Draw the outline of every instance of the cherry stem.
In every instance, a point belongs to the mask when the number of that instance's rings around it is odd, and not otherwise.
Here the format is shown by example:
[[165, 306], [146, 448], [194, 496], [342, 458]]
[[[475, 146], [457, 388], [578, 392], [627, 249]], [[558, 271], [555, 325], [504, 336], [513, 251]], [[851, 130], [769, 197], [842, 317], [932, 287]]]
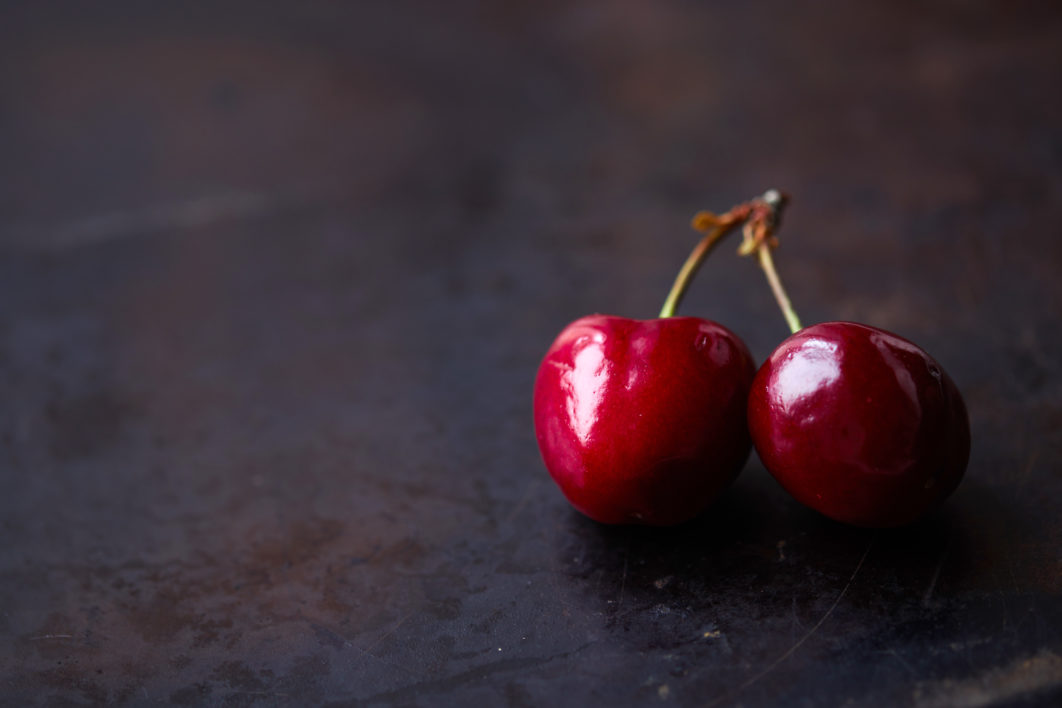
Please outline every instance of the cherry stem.
[[763, 196], [753, 202], [753, 212], [743, 226], [744, 241], [739, 250], [739, 254], [748, 256], [755, 252], [774, 296], [792, 334], [802, 329], [802, 325], [782, 284], [774, 264], [771, 250], [779, 244], [774, 234], [780, 223], [781, 212], [789, 199], [779, 191], [774, 189], [766, 191]]
[[803, 328], [801, 323], [782, 284], [774, 264], [770, 247], [762, 243], [758, 248], [758, 259], [767, 279], [772, 291], [792, 334], [794, 334]]
[[738, 226], [743, 226], [744, 240], [737, 253], [746, 256], [756, 254], [776, 300], [792, 333], [799, 331], [802, 326], [777, 273], [771, 253], [778, 243], [774, 234], [780, 223], [781, 213], [789, 198], [781, 192], [772, 188], [759, 197], [734, 207], [727, 213], [719, 215], [704, 211], [695, 215], [691, 224], [693, 228], [706, 234], [691, 252], [679, 272], [659, 314], [660, 318], [673, 317], [695, 274], [717, 243]]
[[742, 204], [723, 215], [717, 216], [709, 212], [699, 212], [692, 220], [693, 227], [698, 230], [707, 232], [706, 236], [695, 246], [680, 270], [660, 312], [659, 318], [673, 317], [694, 276], [704, 261], [719, 241], [743, 222], [747, 217], [751, 206]]

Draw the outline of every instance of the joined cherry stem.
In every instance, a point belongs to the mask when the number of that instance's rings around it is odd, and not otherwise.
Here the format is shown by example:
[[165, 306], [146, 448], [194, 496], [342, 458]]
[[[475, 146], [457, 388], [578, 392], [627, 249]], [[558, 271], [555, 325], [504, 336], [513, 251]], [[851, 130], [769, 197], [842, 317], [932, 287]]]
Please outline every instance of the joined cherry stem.
[[783, 286], [774, 264], [771, 251], [779, 243], [774, 235], [780, 223], [781, 212], [787, 202], [787, 197], [777, 190], [771, 189], [761, 196], [735, 207], [720, 216], [703, 210], [694, 216], [691, 223], [693, 228], [706, 234], [693, 250], [680, 270], [660, 312], [660, 318], [672, 317], [686, 292], [693, 277], [709, 254], [721, 240], [738, 226], [742, 226], [744, 239], [738, 251], [739, 255], [748, 256], [755, 253], [773, 294], [792, 333], [799, 331], [802, 326]]

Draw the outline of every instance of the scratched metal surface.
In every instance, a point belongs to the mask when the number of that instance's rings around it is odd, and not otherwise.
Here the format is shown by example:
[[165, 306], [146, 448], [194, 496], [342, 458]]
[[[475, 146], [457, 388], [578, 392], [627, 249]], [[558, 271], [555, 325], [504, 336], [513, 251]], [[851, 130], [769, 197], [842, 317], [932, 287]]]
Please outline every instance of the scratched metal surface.
[[[223, 4], [150, 10], [142, 3], [0, 4], [0, 704], [347, 705], [1049, 705], [1062, 699], [1062, 333], [1059, 329], [1062, 201], [1062, 13], [1045, 3], [689, 3], [604, 2]], [[754, 458], [732, 490], [698, 521], [672, 530], [602, 528], [573, 513], [545, 475], [532, 434], [529, 393], [540, 355], [565, 322], [592, 311], [652, 317], [694, 238], [686, 222], [697, 208], [723, 209], [772, 185], [794, 194], [777, 259], [804, 321], [851, 318], [906, 334], [940, 359], [967, 395], [975, 442], [967, 480], [941, 512], [910, 529], [878, 534], [835, 525], [790, 502]], [[720, 320], [742, 335], [760, 361], [785, 331], [755, 267], [720, 251], [695, 284], [682, 311]]]

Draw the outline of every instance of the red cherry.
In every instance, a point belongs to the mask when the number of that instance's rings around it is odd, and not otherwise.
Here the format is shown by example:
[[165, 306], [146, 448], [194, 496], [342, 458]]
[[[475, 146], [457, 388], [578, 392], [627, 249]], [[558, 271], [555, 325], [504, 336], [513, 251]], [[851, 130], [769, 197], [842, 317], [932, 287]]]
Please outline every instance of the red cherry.
[[534, 393], [534, 420], [539, 447], [549, 472], [574, 507], [600, 523], [670, 525], [690, 519], [711, 503], [736, 477], [751, 452], [745, 410], [755, 366], [744, 343], [720, 324], [692, 317], [670, 317], [643, 321], [594, 314], [577, 320], [564, 329], [551, 346], [538, 371]]
[[759, 370], [752, 385], [748, 408], [748, 424], [757, 451], [766, 468], [796, 500], [838, 521], [866, 527], [891, 527], [911, 522], [940, 504], [958, 485], [967, 466], [971, 437], [966, 409], [958, 389], [940, 365], [921, 348], [894, 334], [862, 324], [830, 322], [804, 328], [781, 343]]

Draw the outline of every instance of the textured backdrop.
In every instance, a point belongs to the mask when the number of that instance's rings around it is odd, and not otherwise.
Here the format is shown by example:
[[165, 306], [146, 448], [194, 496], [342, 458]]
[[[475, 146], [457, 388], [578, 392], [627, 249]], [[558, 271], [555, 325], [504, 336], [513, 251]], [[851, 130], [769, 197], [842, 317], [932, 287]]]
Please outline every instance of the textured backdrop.
[[[1062, 699], [1062, 241], [1062, 12], [1052, 3], [1007, 2], [601, 2], [113, 3], [0, 3], [0, 704], [412, 705], [1046, 706]], [[651, 318], [696, 236], [687, 225], [696, 209], [721, 210], [773, 186], [793, 194], [776, 259], [804, 322], [853, 318], [914, 339], [944, 364], [967, 398], [974, 440], [967, 480], [939, 513], [910, 528], [881, 534], [836, 525], [791, 501], [753, 457], [733, 489], [697, 521], [671, 530], [599, 527], [570, 509], [541, 466], [531, 426], [530, 389], [540, 357], [561, 326], [590, 311]], [[682, 308], [736, 330], [760, 362], [787, 332], [756, 267], [722, 249], [709, 261]]]

